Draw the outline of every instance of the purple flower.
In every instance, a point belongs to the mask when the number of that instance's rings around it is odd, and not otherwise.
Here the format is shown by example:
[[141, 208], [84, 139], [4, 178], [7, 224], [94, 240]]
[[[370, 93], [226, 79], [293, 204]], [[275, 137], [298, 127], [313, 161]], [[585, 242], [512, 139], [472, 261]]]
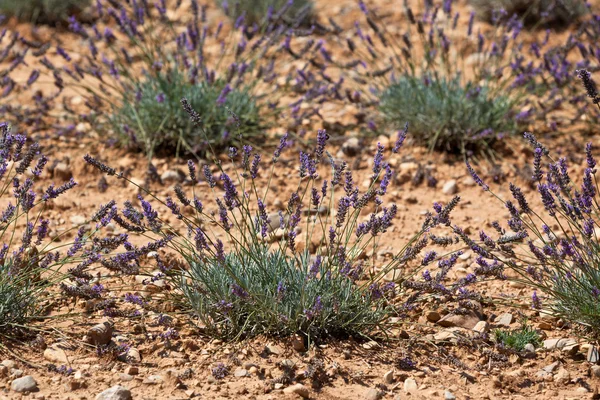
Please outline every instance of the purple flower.
[[237, 297], [244, 299], [248, 297], [249, 297], [249, 295], [247, 291], [245, 290], [240, 286], [234, 283], [232, 284], [231, 285], [231, 293]]
[[232, 92], [232, 89], [229, 84], [226, 84], [226, 85], [222, 90], [216, 102], [220, 106], [224, 104], [228, 95], [228, 94]]
[[541, 309], [541, 301], [537, 295], [537, 293], [534, 289], [532, 296], [532, 308], [537, 310]]
[[208, 165], [204, 165], [203, 170], [207, 183], [208, 183], [210, 188], [214, 188], [216, 185], [216, 183], [209, 166]]
[[393, 153], [398, 153], [406, 138], [408, 131], [408, 123], [406, 123], [403, 129], [399, 131], [398, 130], [397, 139], [394, 146], [392, 150]]
[[196, 176], [196, 167], [193, 161], [192, 160], [188, 160], [187, 164], [188, 166], [189, 176], [192, 181], [195, 182], [197, 177]]
[[156, 95], [155, 100], [159, 103], [163, 103], [165, 101], [165, 97], [166, 98], [164, 93], [158, 93], [160, 94]]
[[258, 175], [258, 171], [259, 165], [261, 158], [260, 154], [255, 154], [254, 156], [250, 170], [250, 175], [252, 179], [256, 179]]
[[286, 132], [281, 138], [278, 146], [274, 152], [273, 156], [272, 161], [275, 162], [277, 161], [286, 145], [287, 145], [288, 133]]

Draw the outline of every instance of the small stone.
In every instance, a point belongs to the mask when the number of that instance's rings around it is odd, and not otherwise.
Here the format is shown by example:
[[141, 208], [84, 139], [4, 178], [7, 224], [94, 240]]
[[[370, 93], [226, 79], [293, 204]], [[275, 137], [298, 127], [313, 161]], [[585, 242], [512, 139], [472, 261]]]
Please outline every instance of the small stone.
[[167, 170], [161, 175], [161, 179], [163, 183], [168, 184], [181, 183], [185, 179], [185, 175], [182, 171], [178, 170]]
[[146, 384], [152, 385], [157, 384], [164, 382], [164, 378], [160, 375], [150, 375], [143, 380], [143, 383]]
[[457, 193], [458, 192], [458, 188], [456, 180], [450, 180], [446, 182], [445, 182], [442, 188], [442, 193], [449, 195], [452, 195]]
[[303, 385], [299, 383], [288, 387], [283, 390], [284, 394], [295, 394], [303, 398], [309, 398], [309, 390]]
[[292, 339], [292, 346], [296, 352], [302, 352], [306, 351], [306, 349], [303, 338], [301, 336], [297, 335]]
[[246, 369], [242, 368], [237, 368], [234, 372], [234, 376], [238, 378], [243, 377], [244, 377], [248, 376], [248, 372]]
[[445, 316], [436, 323], [443, 327], [459, 327], [467, 329], [473, 329], [479, 321], [479, 318], [474, 312], [470, 311], [469, 313], [457, 315], [458, 314], [449, 314]]
[[553, 338], [543, 341], [543, 349], [550, 350], [559, 349], [561, 350], [566, 348], [567, 350], [572, 349], [573, 346], [577, 345], [577, 343], [574, 339], [566, 338]]
[[129, 375], [136, 375], [140, 372], [139, 371], [138, 367], [134, 366], [129, 366], [125, 369], [125, 373]]
[[107, 345], [111, 340], [114, 329], [114, 324], [107, 321], [100, 324], [98, 324], [89, 329], [87, 334], [89, 343], [95, 345]]
[[501, 315], [500, 315], [495, 322], [498, 325], [509, 327], [510, 325], [513, 321], [513, 315], [509, 313], [505, 313]]
[[134, 376], [126, 373], [120, 373], [118, 376], [120, 381], [124, 382], [128, 382], [133, 380], [134, 378]]
[[565, 384], [569, 383], [570, 379], [570, 373], [565, 368], [561, 368], [555, 375], [554, 377], [554, 381], [560, 384]]
[[359, 139], [355, 137], [352, 137], [345, 141], [341, 149], [344, 155], [351, 157], [358, 155], [361, 150], [361, 147]]
[[267, 354], [271, 354], [278, 355], [282, 354], [283, 352], [280, 348], [272, 344], [267, 344], [265, 347], [265, 351]]
[[404, 391], [407, 393], [415, 393], [418, 391], [418, 387], [416, 382], [415, 379], [411, 378], [407, 378], [404, 382]]
[[14, 378], [18, 378], [23, 376], [23, 371], [19, 369], [12, 369], [11, 372], [11, 377]]
[[140, 353], [138, 349], [132, 347], [127, 351], [126, 356], [126, 361], [129, 362], [134, 363], [138, 363], [142, 361], [142, 358]]
[[426, 316], [427, 320], [434, 323], [440, 320], [441, 318], [440, 314], [438, 312], [434, 311], [430, 311], [428, 312], [427, 312], [425, 316]]
[[444, 399], [447, 400], [455, 400], [456, 398], [456, 397], [453, 393], [448, 390], [445, 390], [444, 395]]
[[33, 392], [38, 390], [37, 383], [35, 379], [29, 375], [13, 380], [11, 384], [11, 389], [16, 392]]
[[437, 332], [434, 336], [434, 340], [438, 341], [439, 342], [456, 342], [457, 338], [456, 334], [451, 330], [447, 329], [448, 330], [443, 330], [439, 332]]
[[591, 373], [592, 377], [599, 378], [600, 378], [600, 365], [593, 365], [591, 368]]
[[542, 330], [549, 331], [553, 329], [552, 325], [550, 322], [546, 321], [542, 321], [538, 323], [538, 328]]
[[592, 345], [588, 348], [587, 355], [587, 361], [591, 363], [597, 363], [600, 359], [600, 355], [597, 347]]
[[531, 353], [535, 353], [535, 346], [533, 344], [529, 343], [527, 343], [524, 347], [524, 351]]
[[86, 219], [84, 216], [80, 215], [73, 215], [75, 216], [71, 216], [69, 219], [72, 224], [76, 226], [82, 225], [86, 223]]
[[0, 364], [10, 369], [16, 368], [16, 362], [12, 360], [3, 360]]
[[68, 164], [64, 162], [60, 162], [54, 167], [53, 172], [53, 176], [62, 180], [66, 181], [72, 178], [72, 172]]
[[383, 380], [385, 384], [393, 384], [395, 380], [394, 377], [394, 371], [392, 370], [389, 371], [384, 374]]
[[43, 357], [50, 362], [62, 365], [68, 364], [68, 358], [66, 352], [55, 344], [47, 348], [46, 349], [43, 354]]
[[479, 321], [473, 328], [472, 330], [479, 333], [487, 333], [489, 330], [489, 323], [485, 321]]
[[374, 388], [369, 388], [371, 389], [368, 389], [364, 397], [365, 400], [378, 400], [382, 398], [383, 397], [383, 393], [379, 390]]
[[104, 391], [97, 395], [95, 400], [132, 400], [132, 396], [130, 390], [125, 387], [118, 385], [116, 385]]

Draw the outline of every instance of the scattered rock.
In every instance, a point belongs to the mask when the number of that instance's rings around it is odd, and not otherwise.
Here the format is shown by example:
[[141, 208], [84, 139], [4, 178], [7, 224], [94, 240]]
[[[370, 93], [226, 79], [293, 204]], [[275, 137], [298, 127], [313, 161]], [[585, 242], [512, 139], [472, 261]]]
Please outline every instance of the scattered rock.
[[441, 318], [440, 314], [438, 312], [434, 311], [430, 311], [428, 312], [427, 312], [425, 316], [426, 316], [427, 320], [434, 323], [440, 320]]
[[125, 387], [118, 385], [116, 385], [102, 392], [96, 396], [96, 400], [132, 400], [132, 396], [130, 390]]
[[416, 382], [415, 379], [411, 378], [407, 378], [404, 382], [404, 391], [407, 393], [415, 393], [418, 391], [418, 387]]
[[56, 364], [63, 365], [68, 364], [68, 358], [66, 352], [55, 344], [45, 349], [43, 356], [44, 358], [49, 361]]
[[365, 400], [378, 400], [382, 398], [383, 397], [383, 393], [379, 390], [374, 388], [369, 388], [364, 396]]
[[560, 368], [558, 372], [554, 375], [554, 381], [560, 384], [565, 384], [569, 383], [570, 379], [570, 373], [564, 368]]
[[303, 338], [301, 336], [297, 335], [292, 339], [292, 347], [293, 347], [295, 351], [302, 352], [306, 351], [306, 349]]
[[71, 216], [69, 219], [72, 224], [77, 226], [82, 225], [86, 223], [86, 219], [84, 216], [80, 215], [73, 215], [75, 216]]
[[539, 329], [549, 331], [553, 329], [552, 325], [550, 322], [546, 321], [542, 321], [538, 323], [538, 327]]
[[128, 362], [134, 363], [138, 363], [142, 361], [142, 358], [140, 353], [138, 349], [131, 347], [127, 352], [125, 357], [125, 361]]
[[107, 345], [111, 340], [114, 329], [114, 324], [110, 322], [106, 321], [96, 325], [89, 329], [87, 335], [88, 339], [88, 343], [95, 345]]
[[588, 348], [587, 355], [587, 361], [591, 363], [597, 363], [600, 359], [600, 355], [597, 347], [592, 345]]
[[392, 369], [384, 374], [383, 380], [385, 384], [393, 384], [395, 380], [394, 377], [394, 373]]
[[472, 311], [468, 313], [463, 315], [449, 314], [445, 316], [436, 323], [443, 327], [459, 327], [467, 329], [472, 329], [480, 322], [479, 317]]
[[302, 384], [299, 383], [288, 387], [283, 390], [284, 394], [295, 394], [303, 398], [309, 398], [309, 390]]
[[243, 377], [244, 377], [248, 376], [248, 372], [246, 369], [242, 368], [237, 368], [234, 372], [234, 376], [238, 378]]
[[591, 376], [596, 378], [600, 378], [600, 366], [598, 365], [593, 365], [591, 368]]
[[513, 315], [509, 313], [504, 313], [497, 318], [495, 322], [498, 325], [509, 327], [510, 325], [513, 321]]
[[485, 321], [480, 321], [476, 323], [472, 330], [479, 333], [485, 333], [489, 332], [489, 323]]
[[451, 330], [447, 329], [448, 330], [443, 330], [434, 334], [434, 340], [438, 341], [439, 342], [455, 342], [457, 341], [457, 337], [455, 333]]
[[354, 137], [347, 139], [342, 146], [341, 150], [342, 150], [343, 154], [349, 157], [353, 157], [359, 154], [361, 150], [360, 142], [358, 138]]
[[68, 164], [64, 162], [58, 162], [60, 163], [56, 164], [53, 170], [53, 176], [56, 178], [66, 181], [72, 178], [73, 175], [71, 170]]
[[168, 184], [182, 183], [185, 178], [185, 174], [182, 171], [178, 170], [167, 170], [161, 175], [161, 179], [163, 183]]
[[129, 375], [136, 375], [140, 372], [139, 371], [138, 367], [134, 366], [129, 366], [125, 369], [125, 373]]
[[445, 390], [444, 395], [444, 399], [447, 400], [455, 400], [456, 398], [456, 397], [453, 393], [448, 390]]
[[3, 360], [0, 364], [8, 368], [9, 369], [16, 368], [16, 362], [12, 360]]
[[157, 384], [164, 382], [164, 380], [163, 376], [159, 375], [150, 375], [143, 380], [143, 383], [146, 384], [152, 385]]
[[569, 350], [578, 344], [574, 339], [568, 338], [552, 338], [544, 341], [543, 344], [543, 348], [547, 350], [552, 350], [556, 349], [565, 350]]
[[552, 373], [560, 366], [560, 363], [561, 362], [557, 361], [553, 363], [542, 368], [541, 370], [536, 373], [536, 377], [541, 378], [543, 378], [552, 377]]
[[535, 353], [535, 346], [533, 344], [529, 343], [527, 343], [524, 347], [524, 351], [528, 352], [529, 353]]
[[271, 344], [267, 344], [264, 349], [267, 354], [271, 354], [278, 355], [282, 354], [283, 352], [280, 348], [275, 345]]
[[16, 392], [33, 392], [38, 390], [37, 383], [33, 377], [28, 375], [17, 379], [13, 380], [11, 384], [11, 389]]
[[457, 193], [458, 192], [458, 188], [456, 180], [450, 180], [446, 182], [445, 182], [442, 188], [442, 193], [449, 195], [452, 195]]

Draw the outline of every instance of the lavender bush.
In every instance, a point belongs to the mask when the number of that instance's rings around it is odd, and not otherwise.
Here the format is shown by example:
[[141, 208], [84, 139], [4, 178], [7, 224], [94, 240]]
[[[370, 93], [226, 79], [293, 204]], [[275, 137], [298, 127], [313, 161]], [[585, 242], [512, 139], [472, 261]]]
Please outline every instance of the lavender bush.
[[[191, 195], [178, 185], [173, 196], [162, 200], [143, 190], [139, 209], [129, 202], [123, 210], [131, 231], [160, 237], [186, 261], [187, 267], [174, 268], [159, 259], [160, 279], [167, 279], [178, 300], [205, 332], [218, 337], [238, 338], [261, 334], [286, 335], [297, 333], [313, 339], [332, 334], [364, 334], [384, 330], [390, 323], [390, 317], [406, 315], [413, 307], [422, 293], [444, 293], [448, 298], [465, 299], [470, 296], [465, 287], [476, 281], [475, 277], [445, 285], [447, 273], [456, 262], [458, 255], [440, 262], [441, 271], [434, 277], [422, 282], [401, 268], [417, 258], [430, 239], [435, 242], [447, 240], [428, 234], [434, 226], [450, 224], [449, 214], [458, 202], [458, 198], [446, 205], [435, 204], [436, 215], [428, 214], [420, 231], [408, 243], [396, 244], [397, 250], [391, 259], [382, 263], [376, 256], [381, 237], [390, 229], [398, 210], [397, 205], [384, 206], [383, 200], [394, 172], [384, 158], [384, 147], [377, 146], [369, 188], [362, 194], [354, 183], [355, 177], [344, 162], [335, 162], [325, 150], [328, 134], [319, 130], [315, 149], [311, 153], [301, 152], [298, 182], [284, 210], [270, 214], [266, 206], [274, 170], [289, 142], [285, 134], [270, 160], [265, 160], [249, 146], [229, 149], [230, 171], [219, 162], [198, 168], [191, 160], [188, 164]], [[208, 186], [214, 196], [217, 211], [197, 197], [199, 180]], [[185, 231], [180, 234], [177, 225], [167, 223], [167, 218], [160, 215], [151, 200], [169, 208]], [[104, 173], [127, 179], [113, 169], [87, 155], [86, 160]], [[184, 108], [201, 129], [201, 116], [183, 99]], [[430, 251], [416, 271], [440, 258]], [[397, 153], [405, 137], [406, 131], [400, 131], [394, 149]], [[266, 189], [259, 190], [261, 179], [266, 179]], [[330, 158], [328, 168], [320, 168], [326, 158]], [[411, 277], [409, 285], [400, 284]]]
[[[235, 143], [241, 133], [247, 141], [260, 136], [278, 118], [299, 126], [301, 121], [316, 114], [319, 102], [330, 95], [332, 84], [318, 75], [307, 81], [296, 79], [295, 68], [284, 68], [292, 72], [282, 74], [282, 65], [290, 62], [281, 56], [280, 48], [306, 32], [292, 28], [282, 22], [282, 15], [276, 11], [258, 25], [248, 23], [242, 14], [232, 26], [226, 24], [210, 25], [206, 23], [206, 6], [200, 6], [196, 0], [176, 3], [170, 12], [182, 14], [177, 20], [169, 18], [164, 0], [155, 3], [118, 1], [108, 2], [100, 0], [96, 10], [108, 23], [85, 28], [74, 18], [70, 20], [70, 29], [81, 37], [77, 46], [56, 48], [57, 53], [62, 56], [64, 65], [53, 65], [45, 58], [41, 59], [44, 71], [51, 74], [56, 86], [60, 88], [69, 88], [79, 93], [79, 97], [65, 99], [63, 106], [78, 120], [92, 121], [96, 129], [103, 132], [114, 132], [121, 142], [152, 155], [155, 149], [201, 154], [211, 145], [215, 150]], [[189, 96], [190, 102], [202, 112], [207, 137], [183, 120], [180, 109], [175, 105], [181, 96]], [[310, 65], [306, 62], [295, 65], [309, 75]], [[80, 51], [82, 61], [76, 63], [69, 54]], [[305, 53], [313, 53], [313, 41], [305, 44]], [[190, 7], [187, 13], [178, 7]]]
[[[496, 139], [515, 132], [516, 125], [529, 123], [534, 114], [535, 104], [529, 104], [528, 92], [538, 92], [540, 88], [535, 78], [525, 75], [529, 69], [521, 55], [523, 46], [520, 37], [523, 23], [515, 17], [505, 21], [497, 21], [494, 30], [481, 29], [475, 21], [474, 13], [462, 16], [453, 9], [452, 1], [445, 1], [439, 6], [431, 2], [425, 2], [425, 7], [413, 10], [407, 2], [405, 8], [406, 23], [399, 34], [393, 34], [386, 26], [386, 20], [374, 9], [369, 9], [361, 0], [359, 4], [367, 23], [365, 27], [357, 22], [353, 32], [340, 32], [338, 38], [353, 61], [331, 60], [331, 64], [345, 71], [346, 84], [345, 98], [368, 116], [364, 119], [370, 129], [387, 128], [399, 128], [406, 120], [412, 125], [415, 139], [431, 148], [458, 151], [466, 149], [477, 151], [488, 149]], [[372, 113], [372, 105], [378, 106], [379, 113]], [[331, 54], [327, 53], [322, 56], [331, 59]], [[448, 109], [457, 110], [456, 115]], [[472, 120], [464, 115], [474, 116]]]
[[92, 15], [84, 16], [83, 13], [91, 4], [91, 0], [0, 0], [0, 14], [9, 17], [14, 16], [23, 21], [32, 22], [38, 24], [61, 25], [66, 26], [69, 17], [77, 15], [81, 19], [90, 17]]
[[[570, 170], [566, 158], [553, 159], [548, 150], [529, 133], [524, 135], [534, 149], [533, 179], [537, 184], [537, 191], [544, 210], [537, 209], [531, 205], [521, 189], [511, 183], [510, 189], [515, 201], [503, 201], [511, 216], [508, 222], [508, 231], [497, 223], [493, 223], [496, 238], [481, 230], [479, 243], [462, 234], [462, 238], [479, 256], [480, 265], [499, 270], [509, 267], [518, 273], [518, 279], [536, 288], [532, 296], [533, 307], [555, 315], [583, 327], [589, 336], [598, 339], [600, 331], [600, 311], [598, 300], [600, 284], [598, 236], [598, 214], [596, 164], [591, 143], [587, 145], [585, 151], [586, 167], [584, 171], [581, 186], [577, 186], [572, 178], [574, 171]], [[595, 84], [587, 70], [577, 72], [594, 104], [600, 103]], [[469, 170], [475, 179], [487, 192], [490, 188], [478, 177], [472, 167], [468, 165]]]
[[586, 2], [582, 0], [538, 0], [534, 1], [514, 0], [470, 0], [470, 3], [476, 11], [478, 18], [486, 21], [491, 22], [503, 16], [518, 16], [527, 26], [534, 27], [562, 28], [570, 25], [575, 22], [581, 17], [588, 12]]
[[516, 102], [505, 96], [491, 97], [486, 86], [475, 86], [469, 82], [465, 86], [456, 78], [451, 80], [422, 78], [411, 76], [401, 76], [381, 94], [379, 108], [386, 121], [394, 126], [400, 126], [404, 121], [408, 121], [412, 131], [417, 132], [415, 138], [424, 143], [432, 150], [463, 153], [469, 150], [485, 148], [489, 147], [497, 137], [494, 132], [513, 132], [517, 125], [515, 120], [506, 116], [511, 114]]
[[277, 12], [285, 22], [298, 24], [307, 22], [313, 12], [314, 5], [312, 0], [250, 0], [246, 1], [226, 0], [217, 0], [227, 15], [235, 20], [243, 15], [249, 26], [256, 23], [259, 24], [266, 19], [268, 20], [273, 13]]

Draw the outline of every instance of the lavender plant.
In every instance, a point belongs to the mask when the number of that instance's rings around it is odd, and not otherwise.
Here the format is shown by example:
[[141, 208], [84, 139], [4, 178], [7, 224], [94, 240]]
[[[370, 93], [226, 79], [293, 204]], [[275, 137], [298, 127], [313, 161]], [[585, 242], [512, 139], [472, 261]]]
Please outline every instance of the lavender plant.
[[[457, 228], [462, 238], [479, 256], [478, 263], [484, 268], [501, 270], [507, 266], [518, 273], [517, 279], [530, 285], [535, 289], [532, 296], [532, 306], [576, 324], [584, 329], [589, 336], [598, 339], [600, 331], [600, 310], [597, 299], [600, 294], [600, 275], [598, 271], [598, 214], [596, 164], [591, 143], [587, 145], [585, 151], [586, 164], [581, 185], [577, 186], [572, 178], [574, 171], [568, 167], [567, 158], [553, 159], [548, 149], [531, 134], [526, 132], [525, 137], [534, 149], [533, 179], [537, 184], [537, 190], [543, 210], [535, 208], [517, 185], [511, 184], [510, 189], [515, 201], [503, 201], [510, 214], [507, 231], [497, 222], [493, 224], [496, 238], [482, 230], [480, 234], [480, 242], [474, 241]], [[584, 70], [578, 72], [588, 94], [596, 105], [600, 102], [597, 90], [589, 72]], [[483, 189], [493, 194], [469, 164], [470, 173]]]
[[[249, 23], [242, 14], [232, 26], [222, 23], [215, 26], [206, 23], [207, 6], [200, 6], [196, 0], [188, 0], [189, 12], [176, 19], [170, 17], [164, 1], [155, 3], [120, 1], [107, 2], [99, 0], [96, 12], [111, 23], [84, 28], [75, 18], [70, 20], [70, 29], [80, 37], [81, 44], [72, 48], [60, 47], [55, 50], [63, 57], [64, 65], [55, 65], [43, 58], [44, 71], [51, 74], [56, 86], [76, 91], [79, 97], [65, 99], [63, 106], [78, 120], [93, 121], [95, 128], [103, 132], [114, 132], [122, 143], [142, 150], [151, 156], [155, 149], [200, 154], [210, 145], [216, 150], [236, 143], [240, 134], [248, 141], [257, 138], [264, 139], [263, 132], [279, 117], [299, 126], [301, 121], [316, 114], [319, 102], [331, 95], [331, 83], [313, 73], [308, 81], [295, 80], [295, 68], [309, 74], [314, 42], [305, 43], [305, 60], [289, 65], [285, 70], [294, 71], [283, 75], [280, 66], [288, 62], [278, 49], [307, 33], [282, 23], [282, 10], [270, 14], [260, 25]], [[203, 114], [207, 137], [184, 120], [176, 102], [183, 96], [188, 96], [192, 104]], [[82, 50], [81, 61], [74, 61], [70, 54]], [[178, 2], [171, 12], [179, 12], [182, 2]], [[230, 133], [235, 130], [238, 136]]]
[[[404, 315], [411, 310], [421, 294], [443, 291], [448, 297], [459, 296], [474, 279], [444, 285], [444, 279], [458, 258], [439, 261], [442, 270], [434, 280], [421, 284], [402, 268], [415, 259], [428, 242], [431, 228], [449, 223], [449, 214], [458, 202], [457, 198], [445, 206], [435, 204], [436, 215], [428, 214], [420, 231], [406, 243], [395, 245], [398, 249], [390, 260], [382, 262], [376, 256], [381, 238], [391, 228], [398, 209], [396, 205], [384, 205], [383, 200], [394, 172], [385, 160], [383, 146], [377, 146], [369, 188], [362, 194], [354, 183], [355, 177], [344, 162], [335, 162], [325, 149], [328, 136], [325, 131], [318, 131], [316, 146], [312, 153], [301, 152], [297, 183], [284, 210], [270, 214], [267, 208], [274, 171], [289, 141], [285, 134], [270, 160], [265, 160], [249, 145], [229, 150], [230, 166], [218, 162], [198, 168], [191, 160], [188, 164], [191, 195], [178, 185], [174, 195], [162, 200], [141, 188], [140, 209], [129, 203], [124, 212], [131, 231], [151, 235], [157, 235], [168, 241], [168, 246], [185, 259], [187, 268], [171, 268], [159, 259], [160, 279], [167, 279], [179, 303], [206, 332], [217, 337], [239, 338], [261, 334], [286, 335], [297, 333], [315, 339], [328, 335], [363, 334], [385, 331], [392, 316]], [[104, 173], [126, 179], [111, 168], [87, 155], [86, 160]], [[198, 188], [200, 180], [214, 197], [215, 209], [198, 196], [205, 191]], [[180, 226], [170, 223], [157, 210], [156, 203], [168, 208]], [[183, 99], [183, 107], [201, 128], [201, 116]], [[439, 257], [434, 253], [428, 253], [421, 267], [432, 263]], [[394, 149], [397, 153], [405, 137], [406, 131], [400, 131]], [[329, 168], [321, 168], [325, 157], [329, 158]], [[262, 179], [266, 179], [266, 189], [260, 190]], [[403, 284], [410, 277], [412, 285]]]
[[[432, 148], [457, 151], [470, 150], [487, 150], [496, 139], [515, 132], [516, 125], [530, 122], [534, 107], [525, 96], [531, 91], [536, 92], [540, 89], [536, 80], [519, 78], [528, 69], [521, 54], [523, 45], [519, 36], [524, 24], [515, 17], [505, 21], [497, 20], [493, 30], [481, 27], [475, 22], [474, 13], [464, 16], [454, 11], [452, 1], [445, 1], [440, 5], [426, 1], [424, 7], [415, 10], [405, 1], [404, 12], [406, 22], [400, 32], [393, 33], [384, 17], [360, 1], [359, 5], [366, 20], [366, 27], [356, 22], [354, 32], [339, 31], [339, 43], [347, 49], [346, 58], [333, 59], [330, 64], [344, 71], [348, 85], [345, 89], [345, 98], [366, 115], [367, 128], [378, 130], [381, 125], [386, 129], [399, 128], [408, 120], [418, 142]], [[379, 114], [371, 111], [373, 105], [377, 106]], [[322, 57], [331, 59], [331, 54], [327, 52]], [[465, 112], [474, 119], [465, 118]], [[458, 113], [447, 112], [451, 108]]]
[[218, 0], [226, 14], [235, 20], [243, 15], [250, 26], [255, 23], [259, 24], [273, 13], [278, 11], [284, 21], [294, 23], [304, 23], [310, 18], [314, 8], [313, 0], [260, 0], [238, 1]]
[[588, 8], [585, 1], [579, 0], [538, 0], [534, 1], [512, 0], [469, 0], [476, 12], [479, 19], [491, 22], [498, 18], [498, 15], [504, 15], [508, 16], [517, 15], [527, 26], [534, 27], [562, 28], [571, 25], [588, 12]]
[[517, 125], [515, 119], [506, 117], [511, 114], [515, 104], [509, 97], [503, 96], [491, 97], [486, 86], [475, 86], [470, 82], [464, 86], [457, 77], [449, 81], [444, 78], [431, 80], [412, 76], [401, 76], [381, 94], [379, 108], [386, 121], [394, 126], [401, 126], [404, 120], [408, 122], [418, 141], [425, 144], [432, 150], [463, 153], [473, 149], [489, 147], [498, 137], [498, 133], [506, 133], [515, 132]]
[[0, 14], [9, 17], [14, 16], [23, 21], [32, 22], [38, 24], [61, 25], [66, 26], [69, 17], [77, 15], [81, 19], [88, 18], [92, 15], [84, 15], [84, 11], [91, 5], [91, 0], [0, 0]]
[[98, 311], [111, 318], [121, 314], [109, 297], [103, 282], [112, 274], [123, 276], [139, 272], [141, 257], [164, 246], [164, 241], [152, 242], [140, 247], [132, 245], [126, 233], [101, 235], [103, 228], [112, 222], [126, 224], [120, 219], [114, 200], [102, 206], [84, 223], [70, 229], [63, 229], [47, 215], [54, 201], [73, 189], [78, 184], [72, 179], [59, 186], [52, 184], [42, 189], [39, 182], [49, 161], [47, 157], [40, 153], [40, 144], [28, 141], [24, 134], [12, 134], [8, 124], [4, 123], [0, 125], [0, 197], [3, 208], [0, 217], [0, 236], [2, 240], [0, 247], [0, 335], [12, 338], [32, 327], [35, 320], [45, 316], [58, 301], [75, 301], [79, 299], [93, 301], [95, 305], [94, 311]]

